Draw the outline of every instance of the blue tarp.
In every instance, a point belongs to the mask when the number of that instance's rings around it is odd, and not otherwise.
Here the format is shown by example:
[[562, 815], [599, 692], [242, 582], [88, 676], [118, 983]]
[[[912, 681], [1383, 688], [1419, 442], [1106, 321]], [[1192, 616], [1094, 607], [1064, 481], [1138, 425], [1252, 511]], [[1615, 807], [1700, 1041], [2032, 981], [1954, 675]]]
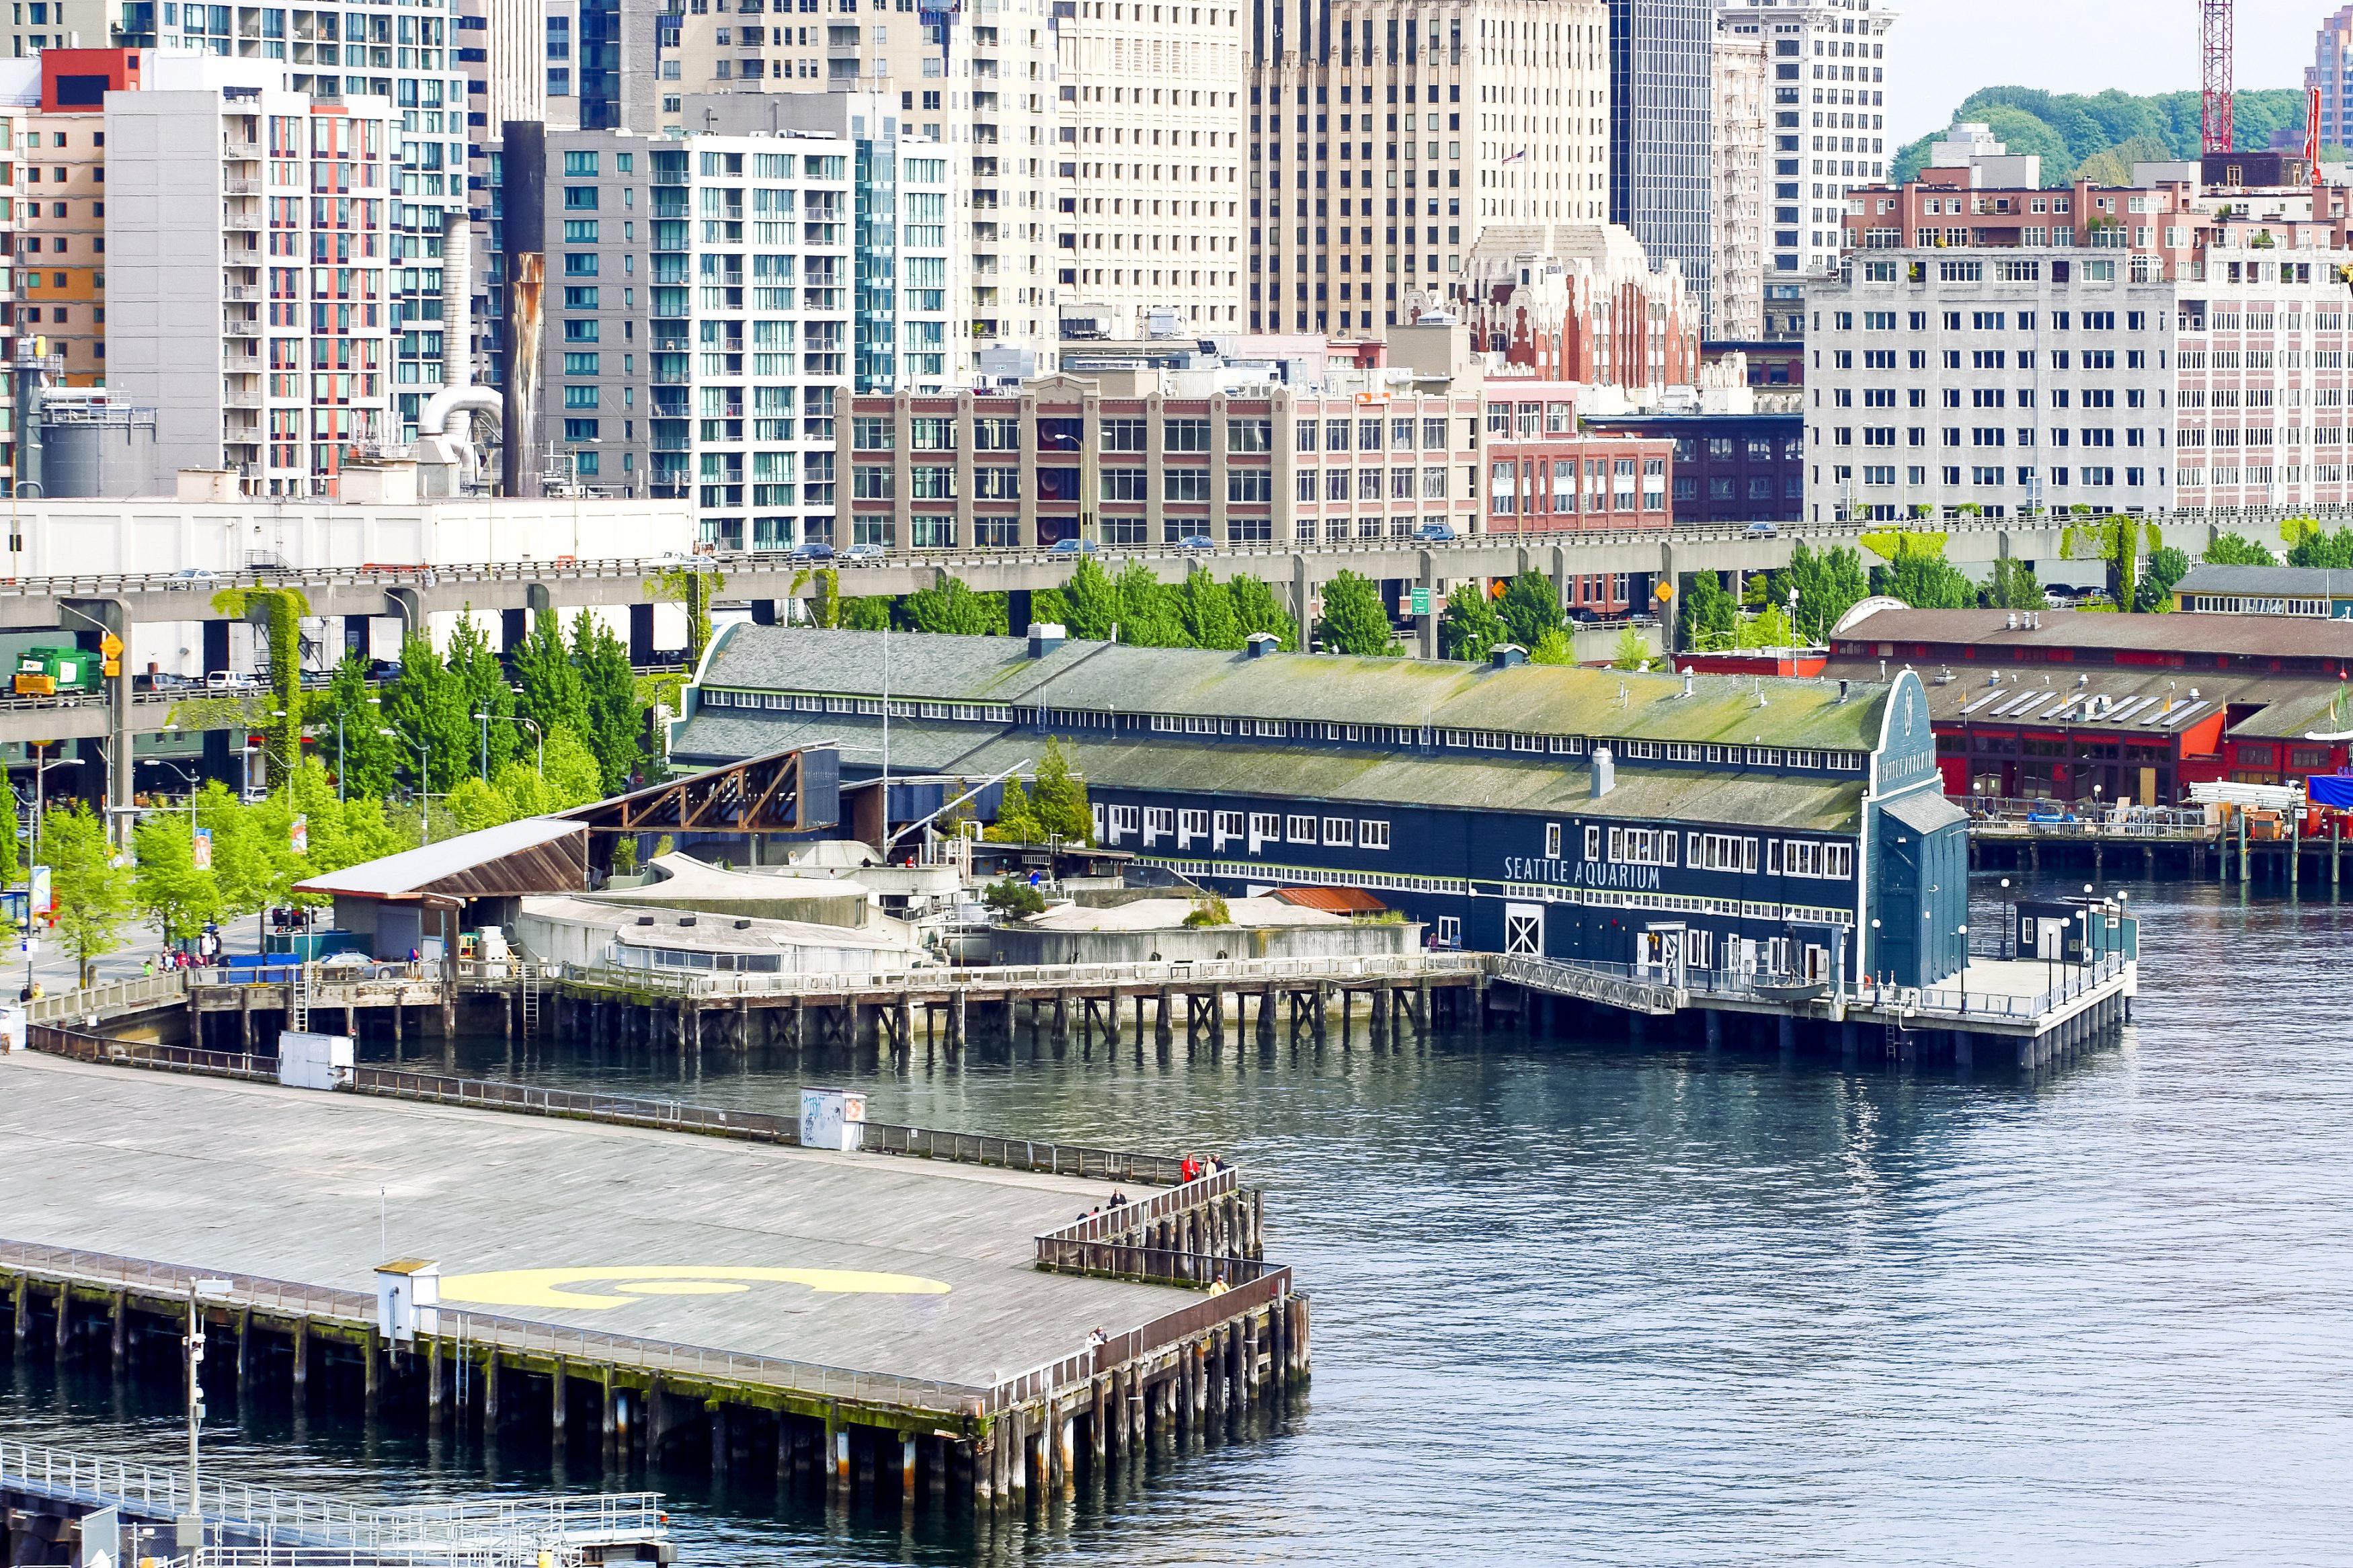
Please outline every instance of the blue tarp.
[[2309, 779], [2309, 799], [2315, 805], [2353, 810], [2353, 775], [2312, 775]]

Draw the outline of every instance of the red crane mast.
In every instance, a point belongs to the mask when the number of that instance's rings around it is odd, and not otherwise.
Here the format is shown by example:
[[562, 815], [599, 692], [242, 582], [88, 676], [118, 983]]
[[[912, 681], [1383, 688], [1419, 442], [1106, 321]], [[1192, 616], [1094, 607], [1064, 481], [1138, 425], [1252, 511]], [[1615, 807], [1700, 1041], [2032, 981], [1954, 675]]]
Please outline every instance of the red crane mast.
[[2227, 153], [2233, 150], [2234, 7], [2235, 0], [2201, 0], [2203, 74], [2202, 113], [2202, 151], [2206, 153]]

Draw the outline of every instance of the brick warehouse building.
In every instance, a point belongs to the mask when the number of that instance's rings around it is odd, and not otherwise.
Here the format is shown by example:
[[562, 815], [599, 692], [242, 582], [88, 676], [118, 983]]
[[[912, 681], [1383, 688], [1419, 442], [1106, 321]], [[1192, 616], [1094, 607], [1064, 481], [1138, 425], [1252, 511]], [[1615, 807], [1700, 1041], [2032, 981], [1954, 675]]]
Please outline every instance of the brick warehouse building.
[[[1118, 546], [1184, 542], [1313, 543], [1407, 537], [1427, 523], [1471, 531], [1548, 532], [1667, 527], [1668, 442], [1586, 436], [1577, 428], [1574, 386], [1504, 379], [1386, 384], [1381, 391], [1322, 390], [1271, 383], [1216, 390], [1184, 373], [1142, 372], [1041, 377], [1010, 392], [857, 396], [838, 462], [849, 474], [848, 542], [917, 549], [1037, 547], [1076, 537]], [[1482, 516], [1482, 476], [1492, 486]]]
[[671, 753], [691, 766], [794, 747], [839, 746], [846, 784], [879, 774], [886, 689], [894, 823], [942, 805], [952, 779], [976, 782], [1021, 764], [1055, 735], [1090, 786], [1099, 842], [1229, 893], [1292, 886], [1362, 888], [1467, 948], [1636, 964], [1894, 975], [1904, 984], [1935, 983], [1958, 967], [1966, 920], [1966, 817], [1941, 796], [1924, 687], [1909, 674], [1885, 685], [1637, 675], [1499, 661], [1485, 665], [1134, 647], [1063, 641], [1051, 627], [1026, 638], [924, 637], [892, 639], [887, 676], [881, 635], [737, 625], [722, 635], [687, 692]]

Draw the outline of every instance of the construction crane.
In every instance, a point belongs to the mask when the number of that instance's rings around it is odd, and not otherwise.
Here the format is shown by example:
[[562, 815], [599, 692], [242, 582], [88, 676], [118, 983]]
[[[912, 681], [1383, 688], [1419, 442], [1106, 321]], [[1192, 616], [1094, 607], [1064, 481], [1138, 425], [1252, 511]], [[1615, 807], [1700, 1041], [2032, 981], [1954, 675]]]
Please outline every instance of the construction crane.
[[2202, 10], [2203, 86], [2201, 120], [2203, 153], [2229, 153], [2234, 147], [2233, 105], [2235, 0], [2200, 0]]

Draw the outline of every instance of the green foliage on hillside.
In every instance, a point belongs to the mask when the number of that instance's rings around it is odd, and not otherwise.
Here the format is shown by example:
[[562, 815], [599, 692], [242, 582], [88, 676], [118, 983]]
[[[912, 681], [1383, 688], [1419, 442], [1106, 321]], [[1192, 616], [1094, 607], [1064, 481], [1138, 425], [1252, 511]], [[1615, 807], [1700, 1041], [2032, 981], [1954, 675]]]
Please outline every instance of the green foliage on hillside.
[[[2200, 142], [2200, 99], [2195, 90], [2141, 96], [2111, 90], [2094, 95], [2055, 93], [2018, 87], [1989, 87], [1973, 93], [1957, 108], [1947, 122], [1986, 122], [2014, 155], [2040, 154], [2045, 185], [2067, 185], [2081, 172], [2103, 183], [2125, 183], [2133, 161], [2186, 160], [2197, 157]], [[2305, 111], [2304, 94], [2295, 89], [2241, 90], [2234, 103], [2236, 142], [2242, 151], [2268, 148], [2274, 130], [2285, 127], [2301, 133]], [[1911, 180], [1923, 166], [1932, 142], [1944, 133], [1941, 130], [1901, 148], [1894, 168], [1898, 180]]]

